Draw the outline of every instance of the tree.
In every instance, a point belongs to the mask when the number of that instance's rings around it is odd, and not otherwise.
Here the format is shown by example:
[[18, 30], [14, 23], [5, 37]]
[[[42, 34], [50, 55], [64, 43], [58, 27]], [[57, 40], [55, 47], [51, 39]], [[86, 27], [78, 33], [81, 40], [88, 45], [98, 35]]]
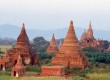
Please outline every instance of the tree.
[[31, 44], [34, 52], [45, 52], [49, 44], [48, 40], [47, 42], [43, 37], [37, 37], [33, 39], [33, 43]]

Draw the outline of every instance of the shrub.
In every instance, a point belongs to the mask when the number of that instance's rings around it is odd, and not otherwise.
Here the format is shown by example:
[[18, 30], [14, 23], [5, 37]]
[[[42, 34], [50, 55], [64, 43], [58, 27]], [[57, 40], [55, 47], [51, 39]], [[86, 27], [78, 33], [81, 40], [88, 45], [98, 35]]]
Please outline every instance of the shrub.
[[26, 71], [29, 71], [36, 72], [40, 73], [40, 67], [36, 66], [26, 66]]
[[83, 77], [77, 76], [76, 77], [71, 80], [85, 80]]
[[65, 72], [66, 74], [70, 74], [78, 76], [85, 77], [86, 74], [90, 72], [91, 71], [87, 68], [83, 70], [82, 70], [79, 68], [73, 68], [69, 69], [66, 69]]

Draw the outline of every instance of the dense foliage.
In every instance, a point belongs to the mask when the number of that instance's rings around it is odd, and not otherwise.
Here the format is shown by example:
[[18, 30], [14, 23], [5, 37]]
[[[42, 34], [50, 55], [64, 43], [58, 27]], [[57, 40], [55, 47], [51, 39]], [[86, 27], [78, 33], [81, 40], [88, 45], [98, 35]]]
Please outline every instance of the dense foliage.
[[36, 72], [40, 73], [40, 67], [38, 66], [34, 66], [28, 65], [30, 66], [26, 66], [26, 71]]
[[78, 76], [85, 77], [86, 74], [90, 72], [88, 68], [87, 68], [83, 70], [79, 69], [81, 68], [74, 68], [76, 67], [69, 69], [67, 68], [65, 71], [66, 74], [71, 74], [75, 76]]
[[110, 64], [110, 53], [106, 52], [84, 52], [85, 55], [89, 58], [90, 62], [97, 62]]
[[108, 49], [109, 45], [109, 42], [106, 40], [105, 40], [103, 45], [101, 46], [105, 49]]
[[38, 64], [39, 66], [46, 65], [51, 65], [51, 58], [55, 55], [53, 54], [48, 54], [41, 52], [37, 54], [39, 54], [39, 59]]
[[48, 40], [47, 42], [43, 37], [36, 37], [35, 39], [34, 37], [32, 44], [31, 44], [34, 52], [45, 52], [49, 44]]
[[1, 52], [0, 50], [0, 54], [3, 54], [2, 50]]

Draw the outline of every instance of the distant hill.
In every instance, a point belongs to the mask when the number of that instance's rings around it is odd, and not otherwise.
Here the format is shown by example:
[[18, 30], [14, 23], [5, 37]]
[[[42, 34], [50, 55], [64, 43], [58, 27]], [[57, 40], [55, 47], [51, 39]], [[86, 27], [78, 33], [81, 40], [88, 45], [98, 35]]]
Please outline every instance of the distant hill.
[[[46, 40], [50, 40], [53, 33], [55, 34], [56, 39], [63, 38], [66, 36], [66, 33], [68, 29], [68, 25], [67, 28], [60, 29], [50, 30], [44, 30], [30, 29], [26, 29], [28, 35], [30, 40], [31, 40], [36, 37], [39, 36], [43, 36]], [[22, 27], [16, 27], [18, 26], [7, 24], [3, 24], [5, 25], [0, 25], [0, 38], [6, 38], [4, 37], [12, 38], [16, 39], [18, 36], [20, 32], [21, 28]], [[110, 40], [110, 35], [107, 33], [110, 33], [110, 31], [100, 30], [93, 30], [94, 32], [95, 39], [96, 37], [97, 39], [100, 38], [98, 39]], [[78, 37], [79, 40], [80, 38], [80, 37], [82, 33], [84, 30], [84, 29], [77, 27], [75, 27], [76, 34]]]

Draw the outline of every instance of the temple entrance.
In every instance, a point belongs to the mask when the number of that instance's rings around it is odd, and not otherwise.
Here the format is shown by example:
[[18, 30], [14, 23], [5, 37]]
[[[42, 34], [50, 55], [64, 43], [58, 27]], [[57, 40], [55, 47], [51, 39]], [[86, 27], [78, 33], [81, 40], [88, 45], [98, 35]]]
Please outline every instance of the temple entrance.
[[14, 71], [14, 76], [16, 76], [16, 71]]
[[14, 67], [16, 65], [17, 61], [16, 59], [14, 62]]
[[87, 44], [88, 43], [91, 41], [87, 40]]
[[1, 63], [1, 69], [3, 69], [3, 65]]

